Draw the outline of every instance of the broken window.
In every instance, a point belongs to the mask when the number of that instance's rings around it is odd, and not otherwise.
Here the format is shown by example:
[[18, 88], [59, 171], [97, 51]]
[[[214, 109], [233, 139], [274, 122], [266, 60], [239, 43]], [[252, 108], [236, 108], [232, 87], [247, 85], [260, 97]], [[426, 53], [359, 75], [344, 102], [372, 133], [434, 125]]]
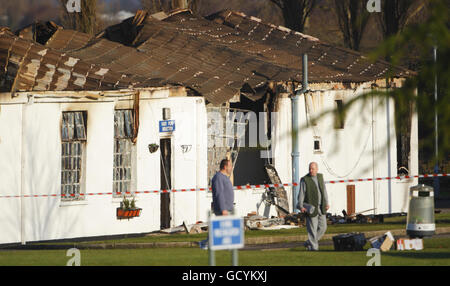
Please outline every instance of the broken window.
[[130, 188], [131, 186], [132, 152], [133, 145], [132, 141], [134, 125], [133, 114], [133, 109], [127, 109], [125, 110], [115, 110], [114, 117], [114, 154], [113, 177], [113, 197], [119, 197], [125, 195], [125, 192], [131, 192]]
[[86, 132], [86, 125], [87, 113], [84, 111], [77, 111], [75, 112], [63, 112], [62, 117], [62, 124], [61, 137], [62, 141], [61, 162], [61, 192], [63, 201], [70, 201], [83, 199], [82, 193], [81, 180], [83, 174], [82, 165], [83, 157], [87, 135]]
[[335, 100], [336, 104], [336, 108], [335, 123], [335, 128], [338, 129], [342, 129], [344, 128], [345, 118], [344, 107], [343, 100]]

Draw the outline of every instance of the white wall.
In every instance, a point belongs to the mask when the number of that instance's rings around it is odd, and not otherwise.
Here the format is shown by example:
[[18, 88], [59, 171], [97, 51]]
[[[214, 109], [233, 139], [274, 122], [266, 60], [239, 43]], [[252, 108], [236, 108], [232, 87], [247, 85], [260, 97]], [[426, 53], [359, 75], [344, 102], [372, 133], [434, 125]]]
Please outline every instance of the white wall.
[[[62, 111], [77, 110], [86, 110], [88, 114], [85, 171], [85, 193], [112, 192], [114, 113], [115, 108], [132, 107], [132, 101], [119, 102], [111, 99], [86, 102], [69, 102], [63, 99], [52, 99], [53, 103], [44, 103], [37, 99], [31, 104], [20, 104], [20, 99], [9, 99], [9, 94], [3, 94], [0, 98], [0, 166], [0, 195], [20, 195], [22, 189], [24, 195], [60, 194], [61, 147], [60, 128]], [[24, 212], [23, 216], [24, 230], [21, 230], [21, 198], [0, 199], [0, 206], [7, 216], [0, 216], [0, 243], [13, 243], [20, 242], [22, 236], [25, 241], [36, 241], [69, 238], [148, 232], [158, 230], [160, 226], [160, 198], [158, 194], [138, 194], [136, 204], [143, 209], [140, 217], [129, 220], [116, 220], [116, 209], [122, 199], [106, 195], [86, 196], [86, 200], [75, 202], [61, 202], [60, 197], [38, 198], [22, 198]], [[206, 186], [206, 167], [198, 169], [198, 166], [207, 166], [206, 155], [206, 111], [203, 98], [197, 97], [167, 97], [168, 90], [154, 91], [151, 99], [140, 98], [140, 125], [135, 155], [136, 191], [160, 190], [160, 151], [150, 154], [147, 146], [151, 143], [159, 143], [160, 135], [158, 121], [162, 119], [162, 107], [171, 108], [171, 115], [176, 123], [176, 129], [171, 136], [172, 140], [172, 175], [174, 188], [194, 188], [198, 186]], [[180, 225], [184, 219], [188, 224], [197, 221], [196, 199], [206, 200], [206, 194], [199, 196], [194, 192], [171, 194], [173, 225]], [[191, 151], [184, 154], [181, 149], [182, 144], [192, 145]], [[23, 157], [23, 177], [21, 170]], [[24, 133], [22, 138], [22, 121]]]
[[[60, 127], [62, 111], [75, 110], [86, 110], [88, 114], [87, 141], [85, 169], [86, 193], [112, 192], [113, 144], [113, 113], [115, 108], [132, 107], [132, 101], [119, 101], [111, 98], [95, 101], [73, 102], [63, 99], [38, 99], [31, 104], [24, 104], [27, 100], [22, 98], [10, 99], [8, 94], [0, 94], [0, 195], [60, 194], [60, 156], [61, 150]], [[8, 243], [119, 234], [150, 232], [160, 228], [160, 199], [158, 194], [138, 194], [137, 205], [143, 209], [141, 217], [122, 221], [116, 219], [115, 213], [120, 201], [110, 195], [88, 196], [81, 202], [62, 203], [60, 198], [21, 198], [0, 199], [0, 208], [6, 216], [0, 216], [0, 243]], [[326, 180], [367, 178], [392, 176], [396, 175], [396, 148], [394, 124], [394, 103], [390, 104], [390, 123], [388, 123], [385, 102], [374, 102], [374, 115], [372, 119], [372, 101], [365, 106], [357, 105], [347, 114], [344, 129], [335, 131], [332, 118], [326, 117], [313, 128], [304, 128], [300, 133], [301, 148], [300, 153], [301, 164], [300, 175], [307, 174], [309, 162], [316, 161]], [[147, 144], [158, 143], [161, 137], [157, 122], [162, 119], [162, 108], [169, 107], [177, 129], [172, 135], [172, 167], [173, 188], [198, 188], [207, 186], [207, 149], [206, 110], [203, 98], [197, 97], [168, 97], [169, 90], [154, 91], [152, 98], [140, 98], [140, 126], [135, 152], [136, 191], [160, 190], [160, 152], [149, 153]], [[389, 211], [389, 181], [356, 182], [356, 212], [376, 207], [378, 213], [407, 211], [407, 193], [410, 185], [418, 184], [416, 180], [391, 181], [391, 207]], [[278, 114], [273, 136], [274, 162], [282, 182], [291, 182], [291, 107], [289, 98], [283, 97], [278, 100]], [[171, 193], [172, 226], [206, 220], [211, 201], [211, 192]], [[359, 94], [362, 90], [313, 91], [312, 96], [302, 96], [300, 110], [306, 110], [300, 116], [303, 127], [307, 122], [306, 99], [313, 114], [335, 107], [335, 99], [342, 98], [346, 101]], [[239, 216], [254, 211], [267, 216], [276, 215], [276, 209], [262, 202], [263, 190], [235, 190], [236, 210]], [[327, 185], [331, 213], [340, 214], [346, 207], [346, 183]], [[410, 174], [418, 173], [417, 117], [413, 116]], [[313, 135], [321, 136], [323, 154], [313, 154]], [[390, 146], [391, 172], [388, 172], [388, 157], [385, 146], [389, 132], [391, 136]], [[286, 188], [290, 205], [292, 211], [292, 188]], [[193, 145], [189, 153], [182, 152], [181, 145]]]
[[[15, 195], [20, 193], [21, 185], [21, 127], [22, 105], [12, 105], [8, 106], [0, 106], [0, 195]], [[17, 198], [5, 198], [0, 200], [0, 208], [4, 214], [0, 218], [0, 224], [1, 228], [0, 237], [0, 243], [9, 243], [21, 241], [20, 232], [21, 222], [20, 218], [21, 204], [21, 199]]]

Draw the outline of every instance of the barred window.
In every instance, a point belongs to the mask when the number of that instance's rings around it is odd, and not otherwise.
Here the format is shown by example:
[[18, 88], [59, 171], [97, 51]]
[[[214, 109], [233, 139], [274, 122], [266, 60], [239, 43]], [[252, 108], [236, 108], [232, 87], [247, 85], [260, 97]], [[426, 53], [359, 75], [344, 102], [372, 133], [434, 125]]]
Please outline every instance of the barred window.
[[63, 112], [61, 136], [62, 141], [61, 156], [61, 192], [63, 201], [71, 201], [84, 199], [84, 197], [80, 195], [83, 191], [81, 185], [83, 173], [82, 163], [86, 139], [86, 125], [87, 113], [84, 111], [77, 111], [75, 112]]
[[131, 141], [133, 134], [134, 123], [133, 116], [133, 110], [129, 109], [124, 110], [115, 110], [114, 119], [114, 156], [113, 179], [113, 197], [122, 197], [126, 192], [130, 192], [132, 175], [131, 173], [132, 165], [132, 151], [133, 145]]

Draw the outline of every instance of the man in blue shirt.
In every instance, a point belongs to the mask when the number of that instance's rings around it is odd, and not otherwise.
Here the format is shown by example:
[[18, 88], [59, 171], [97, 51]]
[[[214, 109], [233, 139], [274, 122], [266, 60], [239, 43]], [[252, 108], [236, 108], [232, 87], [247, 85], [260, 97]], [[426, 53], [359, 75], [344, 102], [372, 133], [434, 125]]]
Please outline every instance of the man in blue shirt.
[[223, 159], [220, 164], [220, 171], [217, 172], [212, 179], [212, 196], [213, 200], [212, 203], [212, 207], [213, 211], [216, 216], [223, 215], [229, 215], [233, 211], [234, 203], [234, 192], [232, 184], [229, 178], [232, 172], [232, 162], [228, 159]]
[[[227, 159], [223, 159], [220, 163], [220, 171], [217, 172], [212, 179], [212, 210], [216, 216], [224, 216], [229, 215], [233, 212], [234, 208], [234, 192], [232, 184], [229, 178], [232, 172], [232, 164], [231, 160]], [[208, 238], [199, 242], [200, 248], [204, 249], [208, 249]]]

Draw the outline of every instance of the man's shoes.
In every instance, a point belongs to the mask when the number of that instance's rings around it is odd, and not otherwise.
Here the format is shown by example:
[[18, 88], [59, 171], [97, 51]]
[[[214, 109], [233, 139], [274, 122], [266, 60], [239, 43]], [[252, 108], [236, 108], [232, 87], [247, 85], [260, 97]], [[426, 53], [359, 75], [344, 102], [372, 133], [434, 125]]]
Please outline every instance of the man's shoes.
[[313, 250], [312, 249], [312, 247], [308, 241], [305, 241], [307, 242], [303, 242], [305, 243], [303, 244], [307, 251]]
[[204, 250], [207, 250], [208, 248], [208, 239], [206, 239], [199, 242], [199, 247]]
[[304, 245], [307, 251], [318, 251], [318, 249], [314, 249], [310, 243], [308, 242], [310, 241], [306, 241], [303, 245]]

